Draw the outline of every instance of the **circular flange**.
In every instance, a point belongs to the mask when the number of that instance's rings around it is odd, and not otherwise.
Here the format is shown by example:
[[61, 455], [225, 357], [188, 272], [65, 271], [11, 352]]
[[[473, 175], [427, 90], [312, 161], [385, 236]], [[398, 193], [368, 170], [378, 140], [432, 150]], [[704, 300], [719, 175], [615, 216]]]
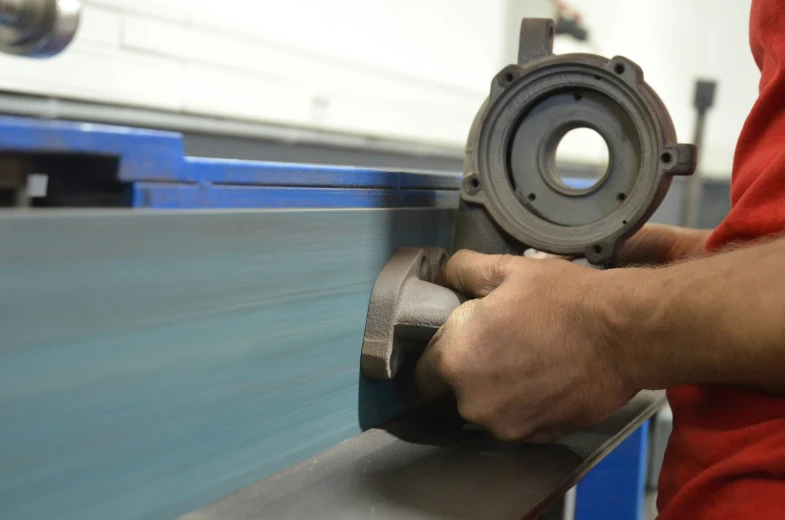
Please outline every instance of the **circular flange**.
[[[476, 120], [467, 145], [467, 163], [461, 197], [468, 202], [483, 204], [493, 219], [503, 230], [527, 246], [556, 254], [583, 255], [596, 264], [611, 259], [617, 241], [638, 229], [658, 206], [667, 191], [673, 174], [690, 174], [694, 169], [694, 149], [689, 145], [678, 145], [672, 122], [663, 104], [643, 79], [642, 70], [635, 64], [623, 57], [607, 58], [582, 54], [544, 57], [528, 64], [507, 67], [494, 79], [490, 98]], [[565, 184], [556, 172], [555, 151], [562, 137], [571, 130], [582, 126], [599, 132], [608, 146], [609, 164], [603, 176], [592, 187], [578, 188]]]

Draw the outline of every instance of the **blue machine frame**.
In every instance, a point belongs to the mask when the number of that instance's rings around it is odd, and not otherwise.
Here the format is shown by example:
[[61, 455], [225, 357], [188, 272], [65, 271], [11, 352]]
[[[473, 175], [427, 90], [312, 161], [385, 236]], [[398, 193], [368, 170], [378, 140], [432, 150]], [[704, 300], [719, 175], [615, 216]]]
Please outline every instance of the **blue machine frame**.
[[[117, 168], [113, 180], [124, 186], [126, 207], [156, 209], [296, 208], [453, 208], [457, 206], [461, 176], [457, 174], [394, 172], [371, 169], [185, 157], [182, 135], [176, 133], [73, 122], [62, 122], [0, 116], [0, 152], [5, 155], [40, 156], [58, 154], [117, 158]], [[647, 429], [644, 425], [584, 478], [578, 486], [576, 520], [595, 518], [638, 518], [642, 507], [647, 444]]]

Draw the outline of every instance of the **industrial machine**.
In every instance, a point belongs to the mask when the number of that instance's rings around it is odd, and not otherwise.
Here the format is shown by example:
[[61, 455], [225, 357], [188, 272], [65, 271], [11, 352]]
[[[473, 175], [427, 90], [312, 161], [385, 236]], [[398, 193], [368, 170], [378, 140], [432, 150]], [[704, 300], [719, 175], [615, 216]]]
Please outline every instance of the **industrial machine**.
[[[0, 213], [0, 309], [4, 340], [0, 348], [0, 515], [4, 518], [184, 518], [189, 520], [271, 518], [539, 518], [578, 482], [577, 518], [588, 518], [609, 481], [618, 494], [639, 500], [641, 457], [646, 448], [646, 420], [664, 403], [662, 392], [642, 392], [606, 421], [547, 445], [504, 443], [450, 415], [424, 414], [407, 369], [463, 296], [440, 285], [440, 270], [451, 249], [468, 248], [483, 252], [520, 254], [527, 248], [584, 258], [602, 267], [611, 264], [616, 245], [640, 227], [660, 204], [674, 175], [689, 175], [695, 168], [695, 147], [678, 143], [669, 116], [637, 65], [627, 58], [552, 54], [554, 27], [550, 20], [523, 20], [518, 61], [498, 73], [469, 133], [463, 176], [250, 162], [184, 157], [182, 137], [173, 133], [0, 117], [0, 157], [20, 166], [22, 174], [54, 172], [51, 181], [78, 178], [76, 185], [52, 182], [42, 206], [81, 206], [99, 200], [114, 209]], [[21, 55], [50, 55], [63, 49], [76, 27], [78, 3], [69, 1], [0, 1], [1, 49]], [[564, 134], [577, 126], [595, 129], [609, 145], [610, 165], [599, 179], [579, 182], [564, 177], [555, 166], [555, 149]]]

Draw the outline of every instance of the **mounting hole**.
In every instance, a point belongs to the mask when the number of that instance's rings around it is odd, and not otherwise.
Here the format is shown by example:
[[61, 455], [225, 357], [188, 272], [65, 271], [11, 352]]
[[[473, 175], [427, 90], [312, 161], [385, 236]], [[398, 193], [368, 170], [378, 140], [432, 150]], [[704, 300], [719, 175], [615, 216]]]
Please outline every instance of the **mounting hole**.
[[554, 159], [554, 171], [556, 184], [569, 190], [585, 191], [598, 185], [607, 173], [610, 162], [610, 152], [606, 141], [596, 130], [585, 127], [571, 129], [562, 137], [557, 146]]
[[575, 93], [573, 96], [575, 100], [576, 101], [580, 101], [582, 99], [582, 95], [579, 93]]
[[628, 221], [627, 220], [623, 220], [622, 223], [623, 225], [627, 225], [628, 223]]
[[623, 64], [619, 63], [617, 63], [614, 67], [614, 71], [615, 73], [620, 75], [624, 73], [625, 71], [625, 67]]
[[617, 196], [617, 200], [622, 201], [624, 201], [626, 198], [626, 194], [624, 193], [618, 193]]
[[535, 201], [536, 199], [536, 194], [532, 193], [529, 193], [527, 197], [530, 201]]
[[506, 84], [510, 84], [514, 81], [515, 77], [512, 72], [506, 72], [503, 76], [504, 81]]
[[672, 155], [668, 152], [663, 152], [660, 157], [662, 162], [665, 163], [670, 163], [672, 159]]
[[603, 250], [601, 245], [597, 244], [596, 243], [593, 247], [593, 250], [595, 254], [601, 254]]
[[477, 189], [475, 188], [479, 188], [479, 180], [475, 177], [476, 178], [471, 178], [470, 183], [471, 187]]
[[427, 277], [428, 271], [428, 262], [427, 257], [423, 256], [421, 259], [419, 269], [419, 273], [421, 278], [423, 278]]

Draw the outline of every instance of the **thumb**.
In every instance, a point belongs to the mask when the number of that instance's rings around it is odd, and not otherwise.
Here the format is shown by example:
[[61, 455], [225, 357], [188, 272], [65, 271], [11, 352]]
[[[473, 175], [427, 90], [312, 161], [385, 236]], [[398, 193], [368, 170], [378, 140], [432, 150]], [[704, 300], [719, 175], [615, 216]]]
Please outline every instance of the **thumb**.
[[461, 250], [451, 257], [445, 268], [444, 274], [445, 280], [448, 286], [470, 298], [478, 298], [486, 296], [503, 282], [510, 273], [512, 268], [518, 257], [510, 255], [488, 255], [468, 250]]

